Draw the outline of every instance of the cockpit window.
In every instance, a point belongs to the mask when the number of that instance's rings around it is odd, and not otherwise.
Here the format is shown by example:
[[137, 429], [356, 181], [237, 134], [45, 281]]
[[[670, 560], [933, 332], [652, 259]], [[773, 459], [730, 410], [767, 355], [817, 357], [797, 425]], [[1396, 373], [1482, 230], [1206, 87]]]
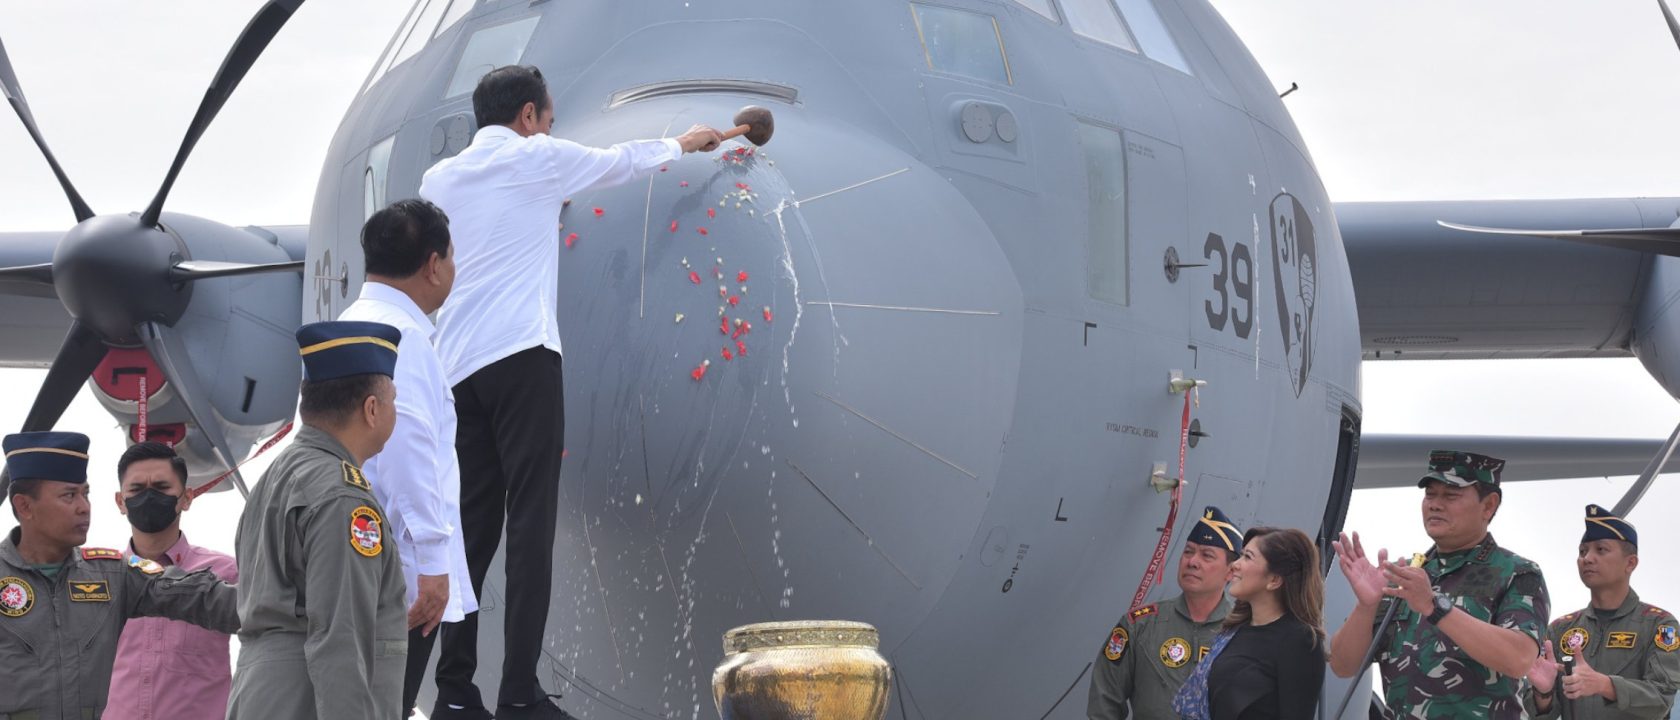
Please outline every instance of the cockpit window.
[[450, 0], [448, 8], [439, 22], [436, 29], [431, 35], [434, 39], [458, 22], [477, 4], [478, 0]]
[[1136, 53], [1138, 49], [1126, 28], [1111, 0], [1062, 0], [1062, 8], [1073, 31], [1080, 35]]
[[1151, 0], [1117, 0], [1125, 21], [1141, 46], [1145, 55], [1156, 61], [1167, 65], [1187, 74], [1193, 74], [1187, 62]]
[[911, 3], [913, 14], [929, 68], [1001, 84], [1011, 84], [1012, 80], [1000, 31], [994, 18], [988, 15], [938, 6]]
[[390, 67], [397, 66], [423, 49], [433, 36], [431, 32], [451, 0], [422, 0], [423, 4], [393, 56]]
[[534, 15], [503, 24], [479, 29], [471, 37], [465, 47], [444, 93], [445, 99], [471, 92], [483, 76], [495, 68], [518, 63], [522, 57], [540, 19], [541, 15]]
[[369, 150], [367, 164], [364, 174], [364, 221], [385, 206], [387, 198], [387, 188], [389, 164], [394, 144], [394, 135], [376, 144]]
[[1050, 0], [1014, 0], [1019, 4], [1048, 19], [1053, 22], [1057, 22], [1058, 18]]

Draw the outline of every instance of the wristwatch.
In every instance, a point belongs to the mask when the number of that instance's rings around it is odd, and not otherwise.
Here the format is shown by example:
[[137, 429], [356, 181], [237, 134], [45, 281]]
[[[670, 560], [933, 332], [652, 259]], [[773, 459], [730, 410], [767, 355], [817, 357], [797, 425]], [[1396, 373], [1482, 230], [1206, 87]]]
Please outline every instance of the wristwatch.
[[1433, 604], [1434, 609], [1426, 618], [1428, 622], [1432, 625], [1438, 624], [1443, 618], [1453, 610], [1455, 606], [1449, 596], [1437, 590], [1434, 595]]

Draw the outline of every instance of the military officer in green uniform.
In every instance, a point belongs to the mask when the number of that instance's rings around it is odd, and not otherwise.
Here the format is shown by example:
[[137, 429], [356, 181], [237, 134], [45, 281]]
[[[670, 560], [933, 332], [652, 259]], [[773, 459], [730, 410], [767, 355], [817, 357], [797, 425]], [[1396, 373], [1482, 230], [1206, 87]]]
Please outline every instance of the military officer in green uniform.
[[289, 720], [318, 719], [395, 720], [401, 716], [407, 633], [405, 583], [395, 545], [384, 536], [386, 516], [358, 465], [379, 452], [392, 433], [395, 420], [395, 387], [392, 381], [400, 332], [389, 325], [361, 322], [328, 322], [305, 325], [296, 332], [304, 365], [300, 412], [304, 426], [294, 441], [270, 466], [249, 498], [238, 527], [236, 545], [242, 592], [240, 600], [241, 646], [227, 716], [229, 720]]
[[131, 617], [156, 616], [186, 621], [227, 634], [238, 630], [236, 590], [207, 571], [188, 573], [115, 550], [79, 547], [86, 541], [91, 515], [86, 472], [89, 440], [84, 434], [64, 432], [29, 432], [4, 437], [7, 470], [14, 480], [8, 490], [18, 525], [0, 544], [0, 665], [5, 675], [0, 684], [0, 718], [7, 720], [61, 720], [97, 718], [104, 712], [118, 640], [124, 626]]
[[1178, 717], [1172, 708], [1173, 697], [1209, 649], [1233, 603], [1224, 591], [1232, 562], [1240, 555], [1243, 533], [1217, 507], [1208, 506], [1190, 531], [1178, 564], [1180, 595], [1164, 602], [1140, 607], [1122, 616], [1106, 638], [1093, 667], [1086, 712], [1089, 720], [1117, 720], [1128, 717], [1143, 720]]
[[[1388, 563], [1385, 549], [1372, 565], [1355, 533], [1351, 542], [1345, 534], [1334, 544], [1340, 567], [1355, 593], [1357, 606], [1332, 639], [1330, 668], [1340, 677], [1351, 678], [1366, 670], [1358, 665], [1375, 636], [1383, 681], [1386, 717], [1515, 720], [1525, 717], [1518, 687], [1538, 656], [1550, 602], [1539, 566], [1498, 545], [1487, 529], [1502, 500], [1500, 477], [1504, 461], [1468, 452], [1434, 451], [1419, 487], [1426, 489], [1421, 507], [1424, 528], [1435, 544], [1420, 568], [1405, 562]], [[1390, 603], [1398, 603], [1392, 622], [1377, 628]]]
[[[1577, 560], [1578, 575], [1591, 594], [1591, 604], [1585, 609], [1562, 616], [1550, 624], [1546, 646], [1528, 676], [1531, 685], [1524, 700], [1531, 715], [1540, 720], [1560, 717], [1563, 704], [1570, 704], [1575, 720], [1657, 720], [1668, 718], [1680, 680], [1680, 646], [1675, 616], [1662, 609], [1642, 602], [1630, 586], [1630, 576], [1639, 563], [1637, 532], [1633, 526], [1598, 505], [1588, 505]], [[1574, 658], [1572, 675], [1561, 680], [1562, 698], [1559, 694], [1559, 656]]]

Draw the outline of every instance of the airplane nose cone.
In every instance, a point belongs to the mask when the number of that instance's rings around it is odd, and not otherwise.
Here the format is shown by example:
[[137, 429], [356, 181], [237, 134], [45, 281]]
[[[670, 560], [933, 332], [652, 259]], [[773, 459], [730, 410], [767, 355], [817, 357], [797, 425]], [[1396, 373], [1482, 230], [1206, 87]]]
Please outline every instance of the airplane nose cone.
[[[875, 623], [887, 642], [903, 639], [932, 608], [974, 540], [993, 488], [1014, 405], [1023, 343], [1023, 293], [992, 233], [948, 179], [898, 148], [798, 107], [776, 106], [776, 142], [763, 148], [732, 141], [717, 153], [688, 155], [628, 185], [580, 194], [561, 220], [559, 315], [567, 380], [568, 458], [561, 482], [574, 522], [562, 523], [553, 627], [583, 628], [563, 638], [560, 650], [617, 647], [620, 656], [579, 658], [580, 675], [621, 677], [657, 698], [667, 684], [707, 686], [721, 633], [734, 625], [792, 617], [835, 617]], [[672, 98], [633, 103], [554, 134], [594, 146], [675, 133], [697, 122], [719, 123], [743, 103], [739, 97]], [[665, 679], [671, 637], [679, 638], [678, 652], [699, 654], [693, 678]], [[614, 638], [597, 606], [619, 623]]]
[[150, 319], [172, 324], [185, 310], [191, 295], [189, 286], [177, 287], [168, 281], [168, 268], [180, 258], [180, 243], [165, 230], [143, 226], [136, 215], [107, 215], [90, 218], [68, 231], [56, 248], [53, 263], [54, 286], [69, 313], [82, 322], [92, 325], [107, 342], [121, 343], [127, 341], [139, 344], [134, 327]]

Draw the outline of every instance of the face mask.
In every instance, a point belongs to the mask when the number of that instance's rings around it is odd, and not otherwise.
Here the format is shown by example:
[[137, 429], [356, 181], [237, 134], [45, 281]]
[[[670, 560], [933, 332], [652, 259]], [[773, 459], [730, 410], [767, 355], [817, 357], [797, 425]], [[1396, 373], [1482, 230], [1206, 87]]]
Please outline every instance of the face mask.
[[127, 497], [124, 502], [127, 509], [127, 517], [132, 526], [142, 532], [151, 533], [159, 532], [169, 527], [178, 517], [177, 505], [179, 498], [148, 488], [135, 495]]

